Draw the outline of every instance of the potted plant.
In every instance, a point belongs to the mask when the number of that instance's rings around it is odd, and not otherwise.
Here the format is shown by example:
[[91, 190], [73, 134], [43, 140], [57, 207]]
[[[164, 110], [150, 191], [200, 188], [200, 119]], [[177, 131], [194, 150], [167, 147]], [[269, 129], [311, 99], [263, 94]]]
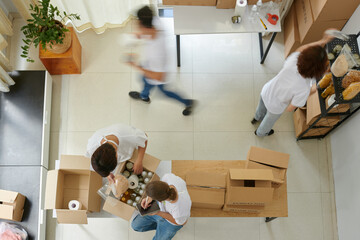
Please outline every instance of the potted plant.
[[[23, 51], [22, 52], [21, 57], [26, 58], [28, 62], [34, 62], [34, 60], [29, 57], [29, 50], [32, 44], [36, 47], [38, 47], [39, 43], [44, 50], [48, 50], [55, 53], [62, 53], [68, 50], [71, 45], [71, 34], [69, 30], [64, 24], [66, 20], [80, 20], [80, 16], [77, 14], [68, 14], [64, 11], [62, 14], [59, 9], [50, 4], [50, 0], [40, 0], [38, 5], [34, 5], [30, 4], [31, 14], [32, 18], [27, 20], [27, 25], [23, 26], [21, 29], [25, 36], [25, 40], [24, 38], [23, 41], [25, 45], [21, 47]], [[57, 17], [59, 20], [54, 19]]]

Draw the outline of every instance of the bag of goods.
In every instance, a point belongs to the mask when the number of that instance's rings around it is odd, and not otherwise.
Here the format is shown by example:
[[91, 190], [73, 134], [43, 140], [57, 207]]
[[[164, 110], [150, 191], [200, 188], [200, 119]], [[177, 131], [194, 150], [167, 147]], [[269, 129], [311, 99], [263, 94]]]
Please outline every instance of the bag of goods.
[[352, 83], [343, 91], [342, 96], [343, 94], [343, 99], [346, 100], [350, 100], [354, 98], [360, 91], [360, 82], [354, 82], [356, 83]]
[[334, 76], [338, 77], [342, 77], [343, 76], [347, 73], [348, 69], [348, 63], [345, 56], [342, 54], [338, 56], [338, 57], [335, 61], [331, 67], [331, 71], [334, 75]]
[[0, 224], [0, 239], [3, 240], [24, 240], [28, 239], [28, 234], [23, 227], [17, 224], [2, 222]]
[[129, 187], [129, 183], [127, 178], [122, 175], [116, 175], [115, 178], [115, 183], [113, 184], [111, 184], [112, 191], [115, 197], [119, 198]]
[[329, 74], [324, 75], [324, 77], [319, 81], [317, 85], [318, 89], [324, 89], [328, 87], [332, 79], [332, 73], [327, 73]]
[[360, 82], [360, 71], [352, 70], [350, 71], [349, 71], [347, 75], [343, 78], [342, 82], [342, 86], [345, 90], [351, 83], [356, 82]]
[[358, 65], [355, 58], [357, 56], [353, 56], [355, 55], [351, 52], [351, 49], [349, 45], [347, 44], [345, 44], [342, 49], [340, 53], [344, 55], [347, 61], [348, 65], [348, 69], [352, 69], [353, 67], [358, 66]]
[[335, 93], [335, 90], [332, 82], [321, 94], [321, 97], [325, 98], [329, 95], [331, 95]]

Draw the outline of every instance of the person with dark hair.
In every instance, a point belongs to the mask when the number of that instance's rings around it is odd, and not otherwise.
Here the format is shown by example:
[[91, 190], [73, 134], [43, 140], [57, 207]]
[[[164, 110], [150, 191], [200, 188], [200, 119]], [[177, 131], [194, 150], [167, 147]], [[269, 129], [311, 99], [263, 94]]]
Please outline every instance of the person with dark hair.
[[137, 175], [143, 171], [142, 162], [147, 146], [147, 136], [143, 131], [123, 124], [117, 124], [99, 130], [94, 133], [92, 137], [88, 140], [87, 149], [85, 156], [91, 158], [91, 166], [97, 173], [103, 177], [107, 177], [110, 183], [114, 181], [114, 177], [113, 172], [119, 163], [127, 160], [131, 158], [134, 150], [138, 148], [138, 157], [134, 165], [134, 171]]
[[142, 102], [150, 103], [150, 97], [149, 99], [150, 90], [157, 86], [160, 90], [163, 93], [168, 97], [176, 100], [184, 104], [185, 108], [182, 113], [186, 116], [192, 113], [194, 101], [190, 99], [184, 99], [178, 94], [167, 89], [166, 85], [168, 82], [168, 78], [166, 73], [168, 60], [167, 55], [167, 45], [165, 33], [153, 22], [159, 23], [159, 19], [154, 18], [152, 10], [147, 6], [146, 6], [138, 10], [137, 14], [138, 18], [138, 24], [139, 32], [136, 34], [138, 38], [142, 38], [146, 39], [143, 55], [143, 61], [141, 65], [136, 64], [132, 58], [129, 58], [128, 63], [143, 73], [142, 80], [144, 84], [144, 88], [141, 92], [133, 91], [129, 92], [129, 96], [134, 99], [144, 101]]
[[175, 235], [187, 222], [190, 216], [191, 204], [191, 200], [187, 190], [185, 181], [175, 175], [170, 173], [163, 176], [160, 181], [153, 181], [146, 185], [145, 192], [147, 197], [142, 200], [141, 205], [145, 210], [153, 200], [158, 201], [154, 204], [159, 204], [160, 210], [154, 214], [145, 216], [137, 215], [132, 222], [131, 225], [134, 230], [138, 232], [144, 232], [154, 230], [156, 230], [153, 240], [163, 240], [172, 239]]
[[298, 107], [304, 106], [310, 93], [316, 91], [315, 86], [311, 87], [317, 78], [321, 78], [328, 69], [329, 67], [329, 63], [326, 51], [324, 48], [326, 44], [334, 38], [324, 33], [324, 35], [322, 39], [318, 41], [304, 45], [299, 48], [287, 58], [281, 71], [272, 79], [263, 86], [260, 96], [260, 100], [256, 110], [255, 116], [250, 123], [255, 124], [259, 121], [261, 121], [261, 123], [255, 132], [255, 135], [263, 137], [271, 135], [275, 132], [272, 128], [275, 123], [280, 117], [284, 111], [292, 112]]

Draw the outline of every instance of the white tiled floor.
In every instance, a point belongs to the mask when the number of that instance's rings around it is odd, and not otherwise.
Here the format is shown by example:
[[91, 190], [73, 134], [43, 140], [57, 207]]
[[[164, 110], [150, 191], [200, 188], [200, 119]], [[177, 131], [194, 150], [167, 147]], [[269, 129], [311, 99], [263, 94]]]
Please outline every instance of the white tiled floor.
[[[112, 29], [101, 35], [88, 31], [78, 35], [83, 48], [82, 60], [83, 66], [81, 75], [54, 76], [51, 130], [50, 168], [54, 168], [54, 162], [60, 154], [84, 154], [87, 140], [96, 129], [117, 122], [130, 124], [146, 131], [149, 136], [148, 152], [163, 160], [158, 171], [160, 175], [170, 171], [170, 160], [183, 159], [216, 160], [228, 160], [245, 159], [249, 146], [254, 145], [288, 153], [291, 157], [288, 175], [288, 189], [289, 217], [275, 220], [266, 224], [263, 218], [192, 218], [184, 228], [178, 232], [175, 239], [215, 239], [274, 240], [289, 239], [324, 240], [335, 239], [333, 233], [330, 184], [329, 180], [327, 151], [325, 141], [310, 140], [295, 142], [292, 113], [284, 114], [274, 127], [275, 135], [261, 139], [253, 134], [255, 127], [250, 124], [257, 104], [262, 86], [280, 70], [284, 61], [283, 50], [283, 35], [279, 33], [264, 65], [259, 64], [259, 51], [257, 34], [200, 35], [182, 36], [182, 68], [176, 68], [176, 51], [171, 19], [165, 19], [169, 32], [168, 38], [171, 52], [171, 66], [169, 77], [174, 80], [170, 87], [175, 88], [185, 96], [197, 99], [198, 104], [193, 116], [185, 117], [181, 115], [182, 105], [165, 98], [158, 90], [152, 93], [152, 103], [149, 105], [130, 100], [127, 94], [130, 90], [140, 90], [141, 84], [138, 72], [121, 62], [120, 55], [125, 49], [119, 44], [120, 34], [132, 31], [132, 23], [123, 29]], [[48, 218], [48, 240], [91, 239], [151, 239], [154, 233], [137, 233], [132, 230], [128, 222], [118, 218], [89, 218], [89, 225], [57, 225], [53, 219]], [[15, 69], [45, 69], [37, 58], [35, 64], [29, 64], [17, 57], [20, 34], [13, 36], [11, 62]], [[20, 28], [22, 20], [14, 20], [15, 28]]]

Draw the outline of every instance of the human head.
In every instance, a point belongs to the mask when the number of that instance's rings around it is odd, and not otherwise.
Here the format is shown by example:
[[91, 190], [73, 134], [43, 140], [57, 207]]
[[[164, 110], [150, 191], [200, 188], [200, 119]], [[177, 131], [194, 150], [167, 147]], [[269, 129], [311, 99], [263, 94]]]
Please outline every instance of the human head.
[[159, 201], [170, 200], [172, 201], [176, 199], [177, 195], [176, 190], [173, 188], [172, 188], [166, 183], [162, 181], [153, 181], [149, 183], [148, 183], [145, 189], [146, 195], [150, 197], [155, 200]]
[[91, 163], [93, 168], [97, 173], [103, 177], [106, 177], [116, 168], [117, 164], [116, 152], [114, 148], [111, 144], [107, 143], [105, 143], [96, 149], [91, 158]]
[[298, 70], [301, 75], [306, 78], [315, 78], [320, 79], [327, 69], [328, 67], [328, 61], [327, 54], [324, 48], [320, 46], [312, 46], [305, 49], [300, 53], [297, 64]]
[[137, 14], [139, 25], [140, 31], [143, 33], [141, 34], [146, 34], [153, 29], [153, 23], [152, 25], [153, 17], [153, 12], [149, 6], [145, 6], [138, 10]]

